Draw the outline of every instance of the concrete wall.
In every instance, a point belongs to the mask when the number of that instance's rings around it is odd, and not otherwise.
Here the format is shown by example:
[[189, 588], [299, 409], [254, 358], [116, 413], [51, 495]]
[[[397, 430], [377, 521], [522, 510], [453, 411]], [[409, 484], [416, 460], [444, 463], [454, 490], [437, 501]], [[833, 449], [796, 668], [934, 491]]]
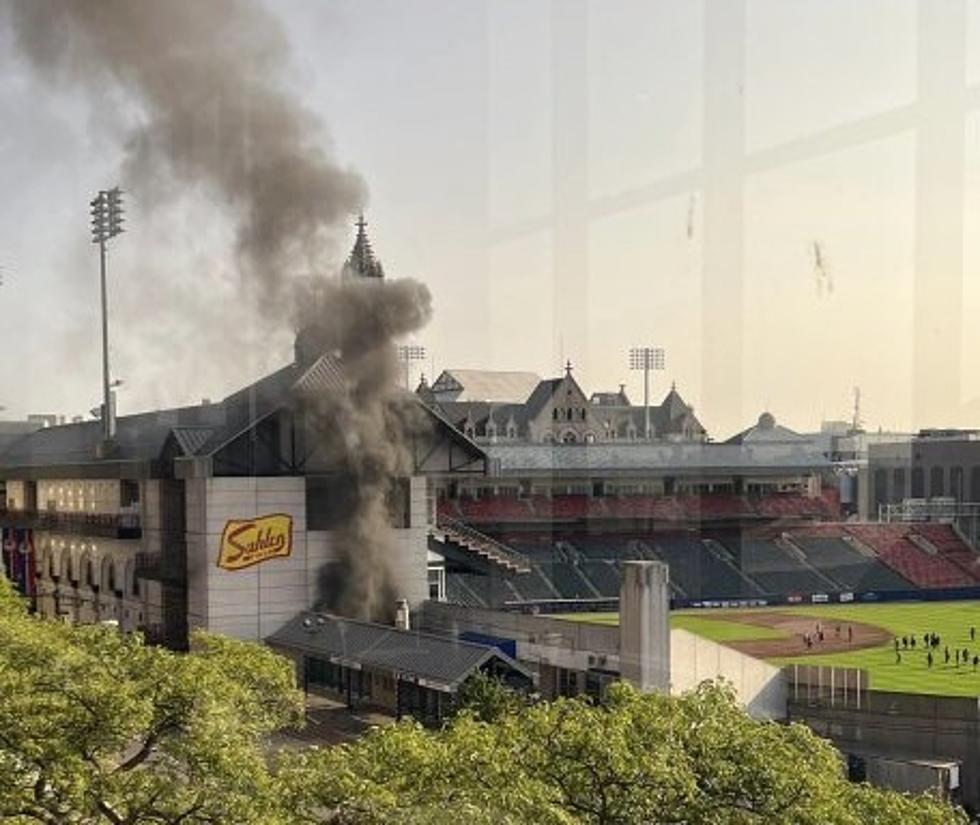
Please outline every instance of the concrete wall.
[[518, 659], [534, 668], [543, 665], [583, 671], [592, 668], [619, 671], [619, 627], [584, 623], [533, 615], [466, 607], [435, 602], [425, 602], [421, 616], [422, 629], [429, 632], [453, 635], [471, 631], [516, 641]]
[[672, 694], [678, 694], [692, 689], [705, 680], [723, 678], [732, 684], [740, 702], [752, 716], [757, 718], [782, 719], [786, 717], [787, 697], [786, 681], [780, 668], [699, 636], [683, 629], [671, 629], [670, 656], [670, 688]]
[[619, 619], [621, 676], [643, 691], [665, 691], [669, 690], [671, 659], [669, 617], [670, 601], [668, 567], [663, 562], [645, 561], [627, 561], [622, 564], [622, 577]]
[[[555, 668], [582, 672], [580, 682], [584, 690], [584, 672], [590, 669], [616, 673], [621, 671], [620, 627], [485, 609], [472, 608], [426, 601], [421, 614], [422, 629], [433, 633], [456, 635], [469, 631], [516, 641], [517, 658], [540, 673], [539, 689], [547, 698], [555, 695]], [[786, 682], [779, 668], [681, 629], [673, 629], [669, 641], [670, 692], [676, 694], [692, 689], [704, 680], [722, 677], [731, 682], [740, 701], [752, 715], [758, 718], [783, 719], [786, 715]]]
[[[185, 483], [186, 511], [189, 627], [201, 627], [245, 639], [261, 639], [276, 631], [298, 611], [308, 607], [308, 575], [305, 481], [302, 477], [191, 478]], [[230, 571], [217, 567], [221, 536], [228, 520], [253, 518], [274, 513], [289, 514], [293, 520], [293, 545], [290, 557], [272, 558], [246, 569]]]
[[868, 691], [861, 708], [831, 706], [825, 701], [795, 701], [791, 695], [788, 705], [790, 720], [807, 724], [818, 734], [828, 738], [845, 753], [876, 754], [904, 760], [956, 761], [963, 764], [960, 777], [963, 802], [974, 810], [980, 809], [980, 706], [976, 697], [947, 697], [873, 691]]
[[[188, 610], [190, 627], [201, 627], [246, 639], [262, 639], [273, 633], [299, 611], [312, 606], [318, 601], [324, 576], [330, 576], [330, 563], [338, 558], [330, 531], [307, 531], [305, 477], [216, 478], [188, 478], [185, 482], [188, 573]], [[293, 519], [293, 547], [290, 557], [272, 558], [243, 570], [230, 571], [217, 567], [221, 535], [228, 520], [254, 518], [274, 513], [290, 514]], [[427, 533], [426, 480], [421, 477], [410, 479], [410, 528], [393, 530], [393, 552], [389, 561], [399, 598], [406, 598], [415, 609], [427, 598]]]

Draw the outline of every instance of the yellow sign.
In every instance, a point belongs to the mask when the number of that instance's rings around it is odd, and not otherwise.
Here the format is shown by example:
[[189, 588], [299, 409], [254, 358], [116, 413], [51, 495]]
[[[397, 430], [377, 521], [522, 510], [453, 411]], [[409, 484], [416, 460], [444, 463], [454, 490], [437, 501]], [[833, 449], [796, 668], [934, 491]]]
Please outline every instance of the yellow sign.
[[276, 557], [287, 557], [291, 554], [292, 544], [292, 516], [285, 514], [273, 514], [252, 519], [229, 520], [222, 533], [219, 557], [217, 563], [218, 567], [227, 570], [240, 570]]

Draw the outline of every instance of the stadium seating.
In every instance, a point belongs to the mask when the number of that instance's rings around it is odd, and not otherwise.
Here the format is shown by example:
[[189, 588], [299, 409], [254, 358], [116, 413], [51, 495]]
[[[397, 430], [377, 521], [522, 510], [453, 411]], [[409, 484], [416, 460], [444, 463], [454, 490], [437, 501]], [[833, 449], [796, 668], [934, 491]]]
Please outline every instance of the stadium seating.
[[828, 488], [819, 496], [813, 498], [796, 494], [776, 494], [765, 496], [741, 496], [725, 493], [673, 496], [640, 495], [595, 497], [580, 494], [547, 496], [538, 494], [525, 499], [512, 496], [483, 496], [476, 499], [467, 497], [440, 500], [437, 507], [439, 517], [481, 524], [496, 523], [575, 522], [589, 520], [648, 520], [680, 523], [705, 521], [768, 518], [829, 519], [839, 517], [839, 501], [836, 491]]
[[937, 523], [915, 524], [914, 532], [926, 539], [943, 556], [961, 569], [976, 582], [980, 582], [980, 558], [960, 537], [951, 525]]
[[744, 578], [739, 571], [711, 552], [696, 535], [682, 534], [658, 534], [645, 543], [655, 551], [656, 555], [670, 566], [670, 578], [688, 598], [735, 598], [759, 595], [759, 590]]
[[585, 560], [579, 566], [582, 572], [599, 592], [601, 596], [609, 598], [619, 597], [621, 574], [615, 562], [604, 560]]
[[871, 547], [883, 561], [918, 587], [935, 588], [969, 586], [975, 584], [975, 580], [963, 570], [941, 555], [932, 556], [922, 550], [907, 538], [908, 526], [899, 524], [869, 524], [865, 525], [848, 525], [848, 531], [863, 543]]
[[693, 599], [755, 598], [768, 595], [807, 595], [815, 593], [889, 591], [970, 586], [980, 582], [980, 559], [948, 525], [825, 523], [810, 521], [787, 526], [781, 522], [739, 528], [715, 527], [704, 530], [682, 530], [611, 532], [594, 533], [565, 528], [558, 531], [511, 530], [496, 537], [525, 556], [530, 564], [530, 571], [495, 578], [455, 572], [447, 573], [447, 595], [450, 600], [473, 605], [500, 605], [509, 601], [610, 598], [618, 594], [622, 562], [633, 559], [657, 559], [669, 564], [673, 595]]
[[725, 544], [736, 559], [743, 573], [757, 583], [764, 592], [771, 594], [815, 593], [824, 592], [835, 587], [802, 560], [797, 558], [775, 542], [749, 538], [744, 538], [738, 544], [731, 542]]
[[839, 584], [842, 590], [859, 591], [888, 591], [909, 590], [913, 585], [891, 569], [874, 558], [864, 555], [853, 548], [840, 536], [842, 529], [838, 526], [836, 536], [802, 535], [793, 534], [794, 543], [804, 549], [809, 563], [819, 571]]

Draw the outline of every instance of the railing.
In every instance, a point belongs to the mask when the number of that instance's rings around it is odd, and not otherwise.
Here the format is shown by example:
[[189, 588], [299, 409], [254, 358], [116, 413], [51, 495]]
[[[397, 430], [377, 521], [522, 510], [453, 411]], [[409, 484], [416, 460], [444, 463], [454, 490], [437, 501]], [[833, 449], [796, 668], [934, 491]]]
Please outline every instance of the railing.
[[130, 512], [113, 514], [35, 510], [1, 510], [0, 515], [0, 526], [39, 529], [65, 532], [77, 534], [119, 538], [140, 538], [142, 534], [140, 513]]
[[519, 572], [530, 572], [530, 566], [529, 559], [506, 545], [460, 522], [443, 517], [439, 521], [435, 528], [437, 532], [441, 531], [448, 538], [461, 543], [469, 543], [477, 548], [486, 550], [487, 554], [499, 562], [513, 567]]

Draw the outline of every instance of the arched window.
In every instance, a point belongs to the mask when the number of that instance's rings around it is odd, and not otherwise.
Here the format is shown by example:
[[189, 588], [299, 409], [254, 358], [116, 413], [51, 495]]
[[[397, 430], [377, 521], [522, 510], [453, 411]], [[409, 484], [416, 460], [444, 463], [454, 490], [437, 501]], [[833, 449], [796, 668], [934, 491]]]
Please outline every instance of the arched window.
[[944, 488], [944, 470], [942, 466], [934, 466], [930, 472], [930, 497], [940, 497], [945, 495]]
[[559, 418], [559, 409], [554, 407], [553, 412], [553, 420], [558, 422]]
[[911, 474], [911, 498], [922, 498], [925, 496], [924, 471], [922, 467], [913, 467]]
[[906, 474], [904, 466], [893, 470], [893, 490], [892, 499], [897, 502], [908, 497], [906, 489]]
[[580, 409], [580, 419], [583, 421], [587, 420], [586, 419], [586, 412], [585, 408], [581, 408], [583, 409]]
[[571, 408], [567, 408], [566, 413], [567, 415], [566, 420], [571, 421], [573, 420], [573, 409]]
[[508, 428], [508, 438], [513, 439], [517, 437], [516, 428], [512, 426]]
[[964, 500], [963, 479], [963, 468], [959, 466], [950, 467], [949, 495], [953, 497], [958, 501]]
[[873, 480], [873, 484], [872, 499], [875, 505], [876, 511], [878, 505], [884, 504], [888, 501], [887, 494], [887, 475], [884, 469], [880, 468], [874, 471]]
[[980, 465], [971, 468], [970, 497], [970, 501], [975, 502], [980, 502]]

